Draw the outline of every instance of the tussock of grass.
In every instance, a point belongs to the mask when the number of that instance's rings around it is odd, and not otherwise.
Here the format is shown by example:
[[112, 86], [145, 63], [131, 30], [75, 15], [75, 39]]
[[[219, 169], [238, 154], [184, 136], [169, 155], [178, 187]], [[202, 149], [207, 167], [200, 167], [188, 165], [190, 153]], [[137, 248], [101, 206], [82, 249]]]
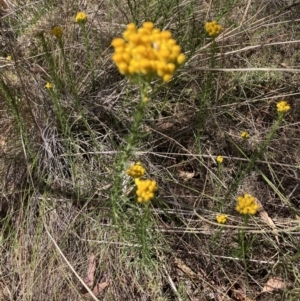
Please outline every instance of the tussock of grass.
[[[82, 281], [87, 273], [89, 259], [93, 253], [96, 259], [95, 283], [110, 283], [94, 300], [249, 300], [298, 300], [299, 290], [299, 130], [300, 110], [298, 85], [300, 73], [299, 24], [295, 21], [300, 4], [284, 1], [245, 1], [241, 0], [201, 2], [197, 1], [89, 1], [79, 6], [71, 1], [20, 1], [0, 3], [1, 26], [0, 77], [0, 173], [1, 177], [0, 224], [1, 267], [0, 300], [84, 300]], [[131, 81], [119, 74], [111, 59], [112, 51], [110, 44], [113, 38], [120, 36], [130, 21], [140, 25], [145, 21], [153, 21], [156, 27], [170, 31], [186, 55], [187, 61], [167, 85], [155, 82], [150, 93], [138, 139], [127, 165], [140, 160], [147, 171], [147, 176], [158, 182], [158, 192], [148, 209], [136, 203], [133, 182], [124, 174], [116, 175], [116, 167], [122, 158], [120, 151], [125, 148], [139, 98], [139, 90]], [[262, 207], [255, 216], [245, 220], [235, 209], [237, 196], [249, 193], [257, 198]], [[216, 19], [223, 27], [221, 34], [213, 41], [205, 32], [203, 23]], [[276, 103], [284, 98], [292, 108], [277, 124]], [[261, 293], [268, 280], [280, 278], [287, 286]], [[84, 11], [88, 18], [85, 29], [74, 21], [78, 11]], [[60, 40], [50, 34], [52, 26], [62, 26], [64, 39]], [[215, 219], [220, 212], [229, 215], [226, 224], [220, 226]], [[113, 205], [120, 219], [113, 219], [111, 212]], [[113, 190], [118, 176], [121, 180], [119, 190]], [[248, 138], [240, 137], [243, 130], [250, 134]], [[47, 82], [52, 83], [52, 89], [44, 88]], [[222, 156], [224, 161], [217, 163], [217, 156]]]

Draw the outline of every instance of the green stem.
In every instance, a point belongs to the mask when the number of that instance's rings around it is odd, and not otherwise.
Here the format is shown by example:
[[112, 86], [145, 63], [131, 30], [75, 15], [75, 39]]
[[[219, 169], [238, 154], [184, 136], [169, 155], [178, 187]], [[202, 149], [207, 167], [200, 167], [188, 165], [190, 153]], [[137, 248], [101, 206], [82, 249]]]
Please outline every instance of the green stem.
[[142, 250], [143, 257], [146, 258], [148, 257], [148, 253], [147, 238], [147, 228], [149, 217], [149, 206], [148, 202], [145, 206], [144, 212], [142, 218], [141, 224], [142, 224], [141, 234]]
[[78, 106], [79, 104], [79, 103], [77, 91], [74, 80], [73, 73], [71, 72], [69, 64], [66, 57], [63, 40], [64, 39], [60, 38], [58, 40], [59, 45], [63, 60], [64, 65], [68, 79], [68, 83], [70, 87], [71, 91], [70, 91], [73, 96], [75, 97], [76, 103]]
[[50, 69], [51, 79], [54, 81], [50, 84], [54, 84], [57, 90], [57, 91], [61, 91], [62, 85], [62, 81], [60, 77], [58, 75], [56, 71], [57, 70], [55, 62], [55, 60], [54, 60], [47, 42], [45, 39], [43, 32], [40, 36], [41, 41], [45, 54], [46, 59]]
[[[224, 163], [218, 163], [218, 178], [217, 185], [216, 194], [214, 194], [218, 197], [220, 196], [220, 192], [222, 187], [222, 182], [220, 181], [222, 181], [221, 177], [222, 173], [222, 164]], [[221, 202], [221, 205], [219, 209], [220, 212], [223, 212], [223, 202]]]
[[243, 170], [233, 183], [231, 185], [228, 189], [228, 190], [225, 196], [226, 201], [229, 197], [232, 191], [236, 189], [240, 182], [244, 177], [254, 166], [256, 162], [261, 156], [264, 152], [275, 134], [284, 116], [284, 114], [280, 114], [278, 118], [272, 127], [266, 138], [266, 139], [260, 147], [258, 151], [253, 154], [249, 160], [248, 164]]
[[125, 148], [122, 152], [120, 157], [115, 167], [115, 171], [116, 175], [114, 182], [111, 196], [112, 204], [112, 208], [113, 218], [116, 224], [117, 222], [118, 224], [119, 216], [117, 208], [121, 204], [117, 202], [122, 191], [122, 185], [123, 173], [126, 164], [131, 156], [132, 150], [136, 144], [139, 136], [139, 132], [141, 123], [144, 115], [144, 111], [146, 104], [145, 99], [147, 96], [147, 85], [141, 80], [139, 83], [140, 96], [140, 100], [138, 104], [133, 123], [131, 127], [131, 132], [126, 140], [127, 143]]
[[3, 95], [5, 100], [8, 105], [9, 108], [12, 112], [14, 116], [17, 123], [17, 127], [20, 134], [22, 140], [28, 153], [30, 158], [33, 158], [34, 154], [30, 146], [30, 138], [27, 131], [25, 127], [25, 122], [20, 114], [17, 102], [17, 95], [14, 95], [14, 91], [13, 93], [10, 88], [6, 85], [2, 79], [0, 81], [0, 91]]
[[246, 279], [247, 287], [249, 287], [248, 275], [247, 270], [246, 254], [245, 243], [245, 228], [247, 227], [249, 218], [249, 215], [245, 215], [244, 218], [243, 228], [240, 231], [240, 237], [242, 253], [242, 258], [244, 266], [245, 271], [245, 275]]
[[91, 56], [90, 45], [88, 35], [88, 33], [85, 26], [85, 23], [81, 24], [80, 25], [82, 29], [84, 34], [85, 46], [86, 46], [87, 58], [89, 66], [90, 71], [91, 69], [92, 85], [92, 91], [95, 91], [95, 71], [92, 58]]
[[[213, 91], [212, 86], [214, 75], [213, 71], [209, 70], [211, 71], [208, 71], [208, 75], [205, 82], [203, 92], [200, 99], [199, 107], [199, 111], [197, 120], [198, 120], [197, 130], [198, 134], [199, 134], [205, 123], [207, 118], [206, 119], [207, 113], [209, 100], [211, 99], [212, 91]], [[215, 57], [217, 49], [217, 47], [214, 37], [211, 43], [210, 68], [214, 68], [215, 66]]]

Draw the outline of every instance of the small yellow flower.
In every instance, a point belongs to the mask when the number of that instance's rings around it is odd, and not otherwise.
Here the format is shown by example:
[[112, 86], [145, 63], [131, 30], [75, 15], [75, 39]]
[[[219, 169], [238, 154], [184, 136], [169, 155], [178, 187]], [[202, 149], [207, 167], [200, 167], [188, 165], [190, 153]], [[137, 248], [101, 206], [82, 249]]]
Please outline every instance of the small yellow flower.
[[227, 220], [228, 216], [229, 215], [223, 214], [218, 214], [217, 216], [216, 214], [216, 219], [219, 224], [225, 224]]
[[286, 101], [282, 100], [281, 102], [280, 100], [277, 104], [277, 112], [282, 113], [284, 113], [290, 110], [290, 106]]
[[157, 184], [155, 180], [149, 180], [151, 179], [144, 180], [137, 178], [135, 179], [135, 183], [137, 187], [136, 193], [137, 195], [137, 201], [140, 203], [147, 203], [152, 199], [153, 199], [157, 190]]
[[6, 60], [11, 61], [12, 61], [12, 56], [10, 55], [9, 54], [6, 58]]
[[214, 37], [218, 36], [220, 32], [222, 29], [221, 25], [219, 25], [215, 20], [211, 22], [206, 22], [205, 25], [205, 29], [209, 36]]
[[59, 39], [61, 38], [63, 33], [63, 29], [59, 26], [54, 26], [51, 30], [51, 34], [55, 36], [55, 37]]
[[45, 86], [45, 88], [49, 90], [53, 88], [52, 84], [49, 82], [47, 82]]
[[245, 139], [249, 138], [249, 133], [245, 131], [243, 131], [243, 133], [242, 131], [240, 135], [241, 137], [241, 138]]
[[144, 167], [142, 166], [141, 162], [136, 162], [133, 166], [129, 167], [126, 171], [127, 175], [128, 175], [134, 178], [138, 178], [144, 176], [146, 171]]
[[224, 159], [223, 157], [219, 155], [219, 157], [218, 155], [216, 159], [219, 164], [222, 164]]
[[114, 48], [114, 52], [112, 59], [118, 68], [121, 74], [131, 77], [135, 75], [139, 75], [144, 77], [148, 81], [152, 80], [154, 77], [158, 77], [162, 79], [162, 81], [167, 82], [171, 80], [174, 73], [178, 67], [184, 63], [185, 59], [185, 55], [181, 53], [181, 48], [172, 37], [171, 33], [168, 31], [160, 31], [159, 29], [155, 28], [153, 22], [144, 22], [142, 27], [138, 28], [132, 23], [128, 24], [126, 29], [123, 33], [123, 38], [116, 38], [110, 43]]
[[76, 23], [82, 23], [82, 24], [86, 23], [87, 19], [87, 17], [86, 13], [82, 12], [78, 12], [75, 18]]
[[256, 202], [254, 197], [249, 194], [245, 194], [244, 196], [239, 196], [237, 200], [238, 202], [236, 208], [237, 211], [242, 214], [249, 214], [253, 215], [256, 214], [257, 211], [259, 206], [258, 205]]

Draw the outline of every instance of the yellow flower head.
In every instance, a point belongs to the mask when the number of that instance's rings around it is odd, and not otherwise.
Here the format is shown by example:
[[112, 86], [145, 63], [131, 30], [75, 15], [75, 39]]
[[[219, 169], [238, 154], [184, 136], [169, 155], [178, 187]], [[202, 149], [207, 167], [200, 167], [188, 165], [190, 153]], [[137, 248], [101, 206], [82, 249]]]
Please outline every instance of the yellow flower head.
[[12, 56], [10, 55], [9, 54], [6, 58], [6, 60], [11, 61], [12, 61]]
[[51, 34], [55, 36], [55, 37], [59, 39], [61, 38], [63, 33], [63, 29], [59, 26], [54, 26], [51, 30]]
[[144, 22], [142, 27], [138, 28], [132, 23], [128, 24], [126, 29], [123, 33], [123, 38], [114, 38], [111, 44], [114, 48], [114, 52], [112, 59], [118, 68], [121, 74], [129, 76], [139, 75], [150, 81], [152, 78], [157, 77], [161, 78], [164, 82], [168, 82], [172, 77], [177, 68], [185, 62], [185, 55], [181, 53], [181, 48], [172, 37], [171, 33], [168, 31], [160, 31], [159, 29], [155, 28], [153, 22]]
[[49, 90], [53, 88], [51, 87], [53, 87], [51, 83], [47, 82], [45, 86], [45, 88]]
[[229, 215], [223, 214], [218, 214], [217, 216], [216, 214], [216, 219], [219, 224], [225, 224], [227, 220], [228, 216]]
[[142, 99], [142, 101], [146, 103], [147, 101], [148, 103], [149, 99], [147, 96], [143, 96]]
[[219, 25], [215, 20], [211, 22], [206, 22], [205, 25], [205, 29], [209, 36], [214, 37], [218, 36], [220, 32], [222, 29], [221, 25]]
[[243, 133], [242, 131], [240, 135], [241, 137], [241, 138], [245, 139], [249, 138], [249, 133], [245, 131], [243, 131]]
[[236, 209], [239, 213], [244, 214], [249, 214], [253, 215], [256, 214], [257, 211], [259, 206], [258, 205], [256, 202], [254, 197], [249, 194], [245, 194], [244, 196], [239, 196], [237, 200], [238, 201], [237, 204]]
[[222, 164], [224, 159], [223, 157], [219, 155], [219, 157], [218, 155], [216, 159], [219, 164]]
[[140, 203], [147, 203], [152, 199], [153, 199], [157, 190], [157, 184], [155, 180], [149, 180], [151, 179], [144, 180], [137, 178], [135, 179], [135, 183], [137, 187], [136, 193], [137, 195], [137, 201]]
[[284, 113], [290, 110], [290, 106], [286, 101], [282, 100], [281, 102], [280, 100], [277, 104], [277, 112], [282, 113]]
[[144, 167], [142, 166], [141, 162], [138, 162], [133, 165], [134, 166], [129, 167], [126, 171], [127, 175], [128, 175], [134, 178], [138, 178], [143, 176], [145, 175], [145, 171], [146, 171]]
[[86, 13], [82, 12], [78, 12], [75, 18], [75, 22], [78, 23], [82, 23], [82, 24], [86, 23], [87, 19], [87, 17]]

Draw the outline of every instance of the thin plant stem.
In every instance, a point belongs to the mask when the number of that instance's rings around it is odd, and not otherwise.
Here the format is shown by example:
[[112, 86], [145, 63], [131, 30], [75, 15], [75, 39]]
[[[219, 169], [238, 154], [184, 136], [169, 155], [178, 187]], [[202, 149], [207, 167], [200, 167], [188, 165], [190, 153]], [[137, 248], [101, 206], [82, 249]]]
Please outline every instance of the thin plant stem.
[[78, 95], [74, 79], [73, 74], [71, 71], [69, 64], [67, 60], [64, 47], [64, 43], [62, 38], [59, 38], [58, 40], [59, 46], [62, 56], [64, 64], [64, 65], [68, 79], [71, 91], [71, 93], [75, 98], [76, 104], [79, 108], [79, 102]]
[[[208, 74], [206, 80], [204, 84], [203, 92], [200, 99], [199, 104], [199, 111], [197, 121], [198, 119], [197, 130], [198, 134], [200, 134], [200, 132], [204, 125], [206, 121], [206, 119], [209, 101], [211, 98], [212, 90], [213, 92], [212, 86], [214, 75], [213, 71], [208, 71]], [[215, 66], [215, 58], [217, 47], [216, 43], [214, 37], [211, 43], [210, 63], [210, 67], [212, 70]]]
[[265, 140], [260, 147], [258, 151], [253, 154], [249, 160], [247, 165], [238, 176], [235, 181], [231, 184], [225, 196], [225, 200], [227, 200], [232, 192], [232, 191], [236, 189], [240, 182], [244, 177], [254, 166], [257, 160], [259, 159], [266, 149], [270, 142], [273, 138], [284, 116], [284, 114], [280, 114], [279, 116], [273, 125]]
[[148, 252], [147, 235], [147, 230], [149, 218], [149, 205], [148, 202], [145, 206], [143, 213], [141, 224], [142, 225], [141, 234], [142, 249], [142, 253], [145, 258], [148, 258]]
[[138, 84], [140, 92], [140, 99], [136, 111], [134, 115], [134, 119], [133, 123], [131, 127], [131, 131], [129, 135], [126, 140], [126, 147], [122, 150], [121, 155], [116, 164], [115, 169], [116, 176], [114, 180], [114, 183], [111, 196], [112, 204], [112, 208], [113, 218], [116, 223], [118, 223], [119, 216], [117, 208], [120, 204], [116, 201], [118, 200], [122, 190], [122, 186], [123, 172], [125, 168], [125, 165], [128, 161], [139, 136], [139, 131], [142, 120], [144, 115], [144, 111], [146, 103], [145, 100], [147, 97], [147, 84], [140, 79], [139, 80]]
[[247, 287], [249, 287], [248, 275], [247, 270], [246, 254], [245, 237], [245, 228], [247, 227], [249, 218], [249, 215], [245, 215], [244, 218], [242, 230], [241, 228], [239, 232], [241, 246], [242, 256], [243, 263], [245, 271], [245, 275], [246, 279]]
[[[222, 175], [222, 170], [223, 164], [218, 162], [218, 173], [217, 177], [218, 179], [217, 183], [216, 196], [220, 196], [220, 192], [222, 187], [222, 181], [221, 183], [222, 179], [221, 177]], [[219, 211], [223, 212], [223, 202], [221, 202], [221, 207], [220, 205]]]
[[60, 91], [62, 87], [62, 81], [57, 72], [56, 73], [57, 68], [55, 62], [51, 53], [50, 48], [45, 38], [43, 32], [42, 34], [41, 32], [40, 37], [44, 52], [45, 52], [45, 57], [50, 68], [50, 71], [52, 82], [58, 91]]
[[86, 48], [87, 58], [89, 66], [90, 72], [91, 70], [92, 84], [92, 91], [95, 91], [95, 83], [96, 85], [95, 78], [95, 71], [93, 63], [93, 60], [91, 55], [90, 46], [88, 35], [88, 33], [85, 26], [85, 23], [80, 23], [80, 25], [84, 35], [84, 39]]

